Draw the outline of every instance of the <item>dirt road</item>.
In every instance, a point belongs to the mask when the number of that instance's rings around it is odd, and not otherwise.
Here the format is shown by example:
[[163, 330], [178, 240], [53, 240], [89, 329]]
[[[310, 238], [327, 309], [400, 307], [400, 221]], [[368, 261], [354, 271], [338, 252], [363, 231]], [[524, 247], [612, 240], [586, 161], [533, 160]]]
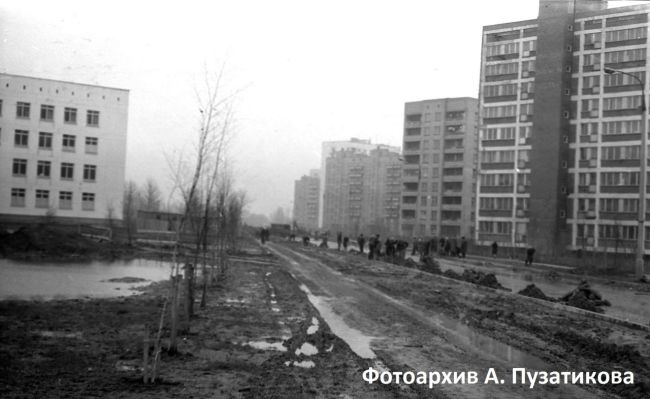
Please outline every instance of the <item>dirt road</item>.
[[[549, 309], [539, 309], [538, 305], [525, 299], [511, 301], [489, 290], [381, 262], [368, 262], [362, 256], [289, 244], [271, 244], [267, 247], [280, 258], [299, 282], [334, 333], [338, 330], [348, 334], [347, 341], [356, 352], [370, 358], [376, 356], [377, 367], [385, 366], [394, 371], [476, 371], [484, 376], [489, 368], [495, 368], [506, 384], [440, 385], [434, 391], [447, 397], [488, 398], [542, 397], [546, 398], [645, 397], [647, 380], [636, 387], [607, 386], [603, 387], [564, 385], [538, 385], [533, 390], [520, 384], [511, 384], [511, 368], [522, 367], [532, 370], [559, 371], [585, 371], [636, 370], [638, 380], [647, 377], [648, 356], [647, 331], [638, 331], [577, 315]], [[606, 348], [622, 341], [631, 346], [613, 350], [626, 353], [615, 361]]]

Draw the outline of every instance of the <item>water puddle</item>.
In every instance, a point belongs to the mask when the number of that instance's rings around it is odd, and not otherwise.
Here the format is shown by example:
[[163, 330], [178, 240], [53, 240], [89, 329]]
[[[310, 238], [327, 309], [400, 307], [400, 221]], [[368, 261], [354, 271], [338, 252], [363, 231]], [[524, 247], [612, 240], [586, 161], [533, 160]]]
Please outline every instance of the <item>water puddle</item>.
[[314, 334], [318, 331], [319, 327], [319, 322], [317, 318], [316, 317], [312, 317], [312, 324], [307, 330], [307, 334], [310, 335]]
[[39, 331], [38, 334], [39, 335], [46, 338], [81, 338], [82, 334], [81, 332], [73, 332], [53, 331]]
[[256, 341], [250, 341], [244, 344], [256, 349], [263, 350], [273, 350], [282, 352], [286, 352], [287, 348], [283, 344], [282, 342], [278, 342]]
[[296, 361], [290, 362], [292, 361], [287, 361], [284, 363], [286, 367], [287, 366], [293, 365], [294, 366], [304, 368], [311, 368], [315, 367], [315, 363], [313, 361], [309, 360], [305, 360], [300, 362]]
[[366, 359], [371, 359], [377, 357], [370, 347], [370, 343], [373, 338], [365, 335], [360, 331], [350, 327], [344, 321], [341, 316], [337, 315], [327, 303], [325, 298], [313, 295], [309, 289], [304, 284], [300, 284], [300, 289], [307, 294], [309, 300], [312, 304], [319, 312], [321, 316], [329, 326], [332, 332], [347, 343], [353, 352], [359, 356]]
[[298, 356], [301, 354], [303, 354], [307, 356], [311, 356], [317, 354], [318, 354], [318, 349], [313, 345], [309, 343], [305, 342], [301, 347], [295, 350], [295, 355]]
[[277, 307], [273, 307], [270, 309], [274, 312], [280, 312], [281, 309]]

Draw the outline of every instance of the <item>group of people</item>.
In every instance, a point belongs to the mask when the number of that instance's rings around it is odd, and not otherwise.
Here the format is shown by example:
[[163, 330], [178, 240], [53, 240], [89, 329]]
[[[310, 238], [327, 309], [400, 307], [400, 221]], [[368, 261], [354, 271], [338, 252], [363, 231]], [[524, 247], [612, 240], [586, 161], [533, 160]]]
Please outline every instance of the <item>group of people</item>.
[[428, 256], [430, 255], [437, 254], [441, 256], [456, 256], [462, 258], [466, 257], [468, 247], [468, 243], [465, 237], [461, 237], [460, 241], [455, 238], [446, 238], [444, 237], [438, 238], [434, 236], [430, 239], [415, 238], [413, 245], [412, 255]]

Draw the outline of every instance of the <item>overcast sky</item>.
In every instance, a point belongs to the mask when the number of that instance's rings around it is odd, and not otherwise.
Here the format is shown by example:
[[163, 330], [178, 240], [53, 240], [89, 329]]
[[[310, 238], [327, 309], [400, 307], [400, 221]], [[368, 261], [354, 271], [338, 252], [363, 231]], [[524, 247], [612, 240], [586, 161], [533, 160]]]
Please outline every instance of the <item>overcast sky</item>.
[[[320, 165], [321, 142], [356, 137], [401, 147], [404, 102], [447, 97], [477, 96], [480, 64], [481, 26], [537, 17], [538, 0], [392, 1], [231, 0], [227, 1], [51, 1], [3, 0], [0, 4], [0, 68], [2, 72], [130, 89], [130, 100], [126, 178], [140, 183], [152, 176], [164, 189], [171, 186], [165, 155], [188, 147], [196, 134], [199, 113], [195, 94], [205, 66], [216, 70], [225, 62], [229, 88], [241, 90], [236, 100], [236, 138], [229, 149], [238, 186], [248, 191], [251, 212], [269, 214], [279, 206], [288, 207], [292, 203], [294, 181]], [[615, 6], [635, 3], [616, 1]]]

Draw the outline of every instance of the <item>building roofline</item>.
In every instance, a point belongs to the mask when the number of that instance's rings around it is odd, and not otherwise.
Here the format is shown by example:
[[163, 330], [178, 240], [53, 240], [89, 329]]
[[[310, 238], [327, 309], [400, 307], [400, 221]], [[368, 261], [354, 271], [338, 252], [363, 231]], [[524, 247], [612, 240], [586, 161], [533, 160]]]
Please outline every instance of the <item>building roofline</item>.
[[580, 13], [576, 13], [576, 19], [608, 15], [632, 11], [646, 11], [646, 12], [650, 10], [650, 5], [641, 4], [639, 5], [633, 5], [617, 7], [609, 8], [605, 10], [595, 11], [587, 11]]
[[478, 98], [474, 97], [464, 96], [462, 97], [452, 97], [434, 98], [419, 100], [413, 101], [409, 101], [405, 102], [405, 104], [418, 103], [422, 102], [435, 101], [440, 101], [461, 100], [471, 100], [478, 101]]
[[528, 20], [523, 20], [504, 23], [483, 26], [483, 31], [493, 30], [507, 28], [515, 27], [523, 25], [528, 25], [537, 24], [539, 20], [535, 19], [530, 19]]
[[130, 92], [130, 90], [121, 88], [106, 86], [89, 84], [70, 81], [53, 79], [49, 78], [45, 78], [23, 75], [0, 72], [0, 78], [3, 76], [7, 76], [21, 78], [40, 80], [70, 84], [100, 88], [114, 90], [118, 90], [123, 91]]

